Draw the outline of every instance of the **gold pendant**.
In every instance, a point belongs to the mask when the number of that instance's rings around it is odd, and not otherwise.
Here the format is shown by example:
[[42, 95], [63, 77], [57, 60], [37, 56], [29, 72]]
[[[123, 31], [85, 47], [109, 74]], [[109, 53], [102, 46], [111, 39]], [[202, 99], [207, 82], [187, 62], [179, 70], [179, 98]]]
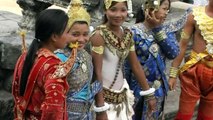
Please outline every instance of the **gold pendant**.
[[87, 66], [83, 63], [81, 67], [84, 73], [85, 71], [86, 73], [87, 67]]

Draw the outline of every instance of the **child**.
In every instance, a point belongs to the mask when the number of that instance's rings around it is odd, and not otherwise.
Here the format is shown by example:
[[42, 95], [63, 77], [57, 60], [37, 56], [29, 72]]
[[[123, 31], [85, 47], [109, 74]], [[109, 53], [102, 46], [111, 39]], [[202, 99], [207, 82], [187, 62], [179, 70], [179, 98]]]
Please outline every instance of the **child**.
[[[130, 28], [133, 30], [133, 38], [135, 42], [135, 46], [137, 57], [144, 69], [147, 80], [150, 86], [155, 88], [157, 90], [153, 94], [157, 100], [156, 109], [150, 113], [149, 111], [148, 100], [153, 98], [149, 96], [141, 96], [139, 93], [141, 90], [140, 86], [136, 80], [135, 76], [131, 74], [131, 70], [129, 65], [127, 62], [126, 69], [126, 77], [131, 89], [133, 90], [136, 98], [134, 107], [135, 111], [135, 115], [132, 119], [139, 120], [148, 120], [153, 119], [155, 120], [160, 119], [161, 114], [163, 110], [164, 102], [169, 88], [165, 72], [166, 72], [166, 59], [174, 59], [179, 53], [179, 48], [176, 39], [175, 33], [170, 31], [166, 31], [163, 25], [168, 13], [170, 6], [170, 0], [166, 0], [154, 1], [145, 0], [145, 2], [143, 5], [143, 10], [142, 9], [141, 8], [136, 17], [136, 24]], [[139, 18], [145, 18], [143, 22], [143, 19], [139, 20]], [[145, 12], [143, 15], [143, 11]]]
[[69, 19], [68, 23], [70, 30], [69, 34], [71, 35], [71, 40], [75, 42], [73, 42], [63, 50], [59, 50], [55, 53], [61, 60], [65, 62], [68, 58], [68, 57], [72, 52], [74, 47], [78, 46], [77, 47], [77, 57], [75, 61], [74, 66], [71, 70], [70, 74], [68, 76], [67, 80], [69, 84], [70, 87], [68, 92], [66, 101], [67, 103], [67, 109], [69, 120], [93, 120], [95, 119], [91, 108], [92, 104], [95, 100], [94, 96], [102, 89], [102, 86], [100, 82], [96, 80], [92, 82], [93, 70], [93, 66], [92, 59], [90, 55], [84, 48], [86, 44], [87, 44], [89, 40], [89, 36], [90, 16], [84, 8], [81, 0], [72, 0], [70, 6], [70, 8], [68, 12]]
[[[135, 53], [134, 42], [132, 39], [132, 35], [131, 31], [127, 28], [122, 26], [127, 17], [128, 13], [128, 9], [127, 0], [105, 0], [104, 2], [105, 8], [105, 12], [104, 21], [102, 25], [98, 26], [91, 37], [92, 47], [92, 53], [93, 61], [95, 69], [95, 79], [102, 81], [103, 85], [103, 92], [96, 95], [98, 100], [95, 104], [94, 111], [96, 111], [96, 118], [100, 119], [103, 118], [111, 120], [131, 120], [134, 113], [132, 107], [134, 100], [134, 96], [130, 90], [125, 78], [124, 77], [124, 73], [123, 65], [126, 58], [130, 61], [132, 69], [144, 91], [148, 92], [147, 95], [152, 93], [156, 90], [148, 86], [143, 70], [138, 61]], [[155, 99], [149, 99], [150, 110], [154, 110], [155, 103]], [[107, 109], [108, 107], [109, 104], [109, 109]]]

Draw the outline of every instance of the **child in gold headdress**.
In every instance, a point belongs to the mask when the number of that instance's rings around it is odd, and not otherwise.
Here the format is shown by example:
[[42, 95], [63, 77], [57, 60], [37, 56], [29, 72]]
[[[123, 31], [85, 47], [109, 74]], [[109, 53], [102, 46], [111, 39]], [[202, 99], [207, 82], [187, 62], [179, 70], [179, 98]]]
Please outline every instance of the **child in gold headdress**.
[[[99, 93], [97, 96], [98, 100], [95, 105], [94, 110], [97, 114], [96, 113], [96, 118], [101, 118], [99, 117], [107, 116], [109, 120], [131, 120], [134, 113], [132, 107], [134, 101], [134, 97], [128, 86], [127, 82], [124, 77], [124, 70], [123, 68], [124, 60], [127, 59], [130, 61], [132, 67], [133, 73], [137, 76], [138, 80], [146, 95], [152, 95], [156, 89], [150, 88], [146, 81], [143, 69], [137, 59], [134, 46], [134, 42], [132, 39], [132, 34], [128, 28], [122, 26], [127, 17], [128, 13], [128, 9], [127, 0], [105, 0], [105, 16], [103, 24], [97, 27], [95, 31], [90, 38], [92, 43], [92, 53], [93, 61], [95, 69], [95, 78], [103, 82], [103, 93]], [[154, 109], [155, 103], [155, 99], [150, 99], [149, 104], [151, 106], [150, 111]], [[110, 107], [107, 111], [106, 107], [108, 103]]]
[[90, 55], [84, 48], [87, 43], [89, 39], [89, 34], [90, 16], [87, 12], [83, 7], [82, 2], [81, 0], [72, 0], [70, 5], [70, 9], [68, 10], [68, 14], [69, 18], [68, 25], [70, 27], [69, 34], [71, 35], [71, 39], [73, 42], [68, 46], [65, 49], [56, 51], [56, 55], [63, 61], [66, 61], [67, 58], [71, 52], [73, 48], [73, 47], [77, 47], [77, 57], [74, 66], [70, 72], [67, 79], [68, 82], [70, 87], [69, 88], [67, 96], [67, 105], [68, 119], [71, 120], [94, 120], [94, 117], [92, 111], [91, 106], [94, 101], [94, 96], [99, 92], [102, 87], [101, 88], [101, 83], [96, 80], [97, 81], [92, 81], [93, 69], [92, 59]]

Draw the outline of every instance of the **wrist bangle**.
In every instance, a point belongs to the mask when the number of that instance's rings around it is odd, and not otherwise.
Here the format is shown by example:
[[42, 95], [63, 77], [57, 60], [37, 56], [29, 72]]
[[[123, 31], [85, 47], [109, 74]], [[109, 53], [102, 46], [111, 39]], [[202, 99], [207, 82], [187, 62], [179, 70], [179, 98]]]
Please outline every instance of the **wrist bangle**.
[[173, 78], [177, 78], [179, 70], [179, 69], [174, 67], [170, 67], [169, 76], [169, 77]]
[[152, 94], [155, 92], [155, 88], [151, 88], [145, 91], [140, 91], [139, 95], [140, 94], [142, 96], [144, 96]]
[[162, 30], [160, 31], [155, 34], [155, 38], [156, 38], [158, 42], [165, 40], [167, 37], [166, 33]]
[[145, 100], [148, 101], [148, 100], [155, 99], [155, 97], [153, 93], [152, 95], [144, 96]]
[[98, 107], [97, 108], [94, 104], [93, 110], [96, 112], [101, 112], [105, 111], [109, 109], [109, 104], [105, 102], [104, 101], [104, 106]]

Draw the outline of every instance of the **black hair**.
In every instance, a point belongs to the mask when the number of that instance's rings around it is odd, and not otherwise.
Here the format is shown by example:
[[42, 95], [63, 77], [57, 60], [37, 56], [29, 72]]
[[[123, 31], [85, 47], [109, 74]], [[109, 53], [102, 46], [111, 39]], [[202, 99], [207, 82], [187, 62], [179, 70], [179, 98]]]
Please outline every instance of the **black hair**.
[[58, 9], [47, 9], [41, 12], [40, 12], [36, 19], [35, 26], [35, 38], [32, 42], [27, 53], [24, 63], [21, 76], [20, 89], [20, 95], [23, 96], [24, 94], [28, 78], [29, 75], [35, 60], [37, 51], [42, 47], [42, 44], [48, 42], [52, 35], [54, 34], [58, 35], [62, 35], [67, 26], [68, 18], [67, 14], [62, 10]]
[[[104, 14], [103, 19], [103, 23], [101, 24], [104, 24], [108, 22], [108, 20], [106, 14]], [[109, 8], [113, 6], [117, 3], [119, 2], [112, 1], [111, 6]], [[104, 9], [106, 12], [106, 8], [104, 3]], [[126, 5], [127, 7], [127, 3], [126, 1]]]
[[[140, 7], [137, 12], [136, 14], [136, 18], [135, 23], [139, 23], [144, 21], [145, 19], [145, 14], [142, 8]], [[170, 10], [171, 3], [171, 2], [172, 1], [168, 0], [169, 2], [169, 8]], [[166, 0], [160, 0], [160, 6], [162, 3]]]

